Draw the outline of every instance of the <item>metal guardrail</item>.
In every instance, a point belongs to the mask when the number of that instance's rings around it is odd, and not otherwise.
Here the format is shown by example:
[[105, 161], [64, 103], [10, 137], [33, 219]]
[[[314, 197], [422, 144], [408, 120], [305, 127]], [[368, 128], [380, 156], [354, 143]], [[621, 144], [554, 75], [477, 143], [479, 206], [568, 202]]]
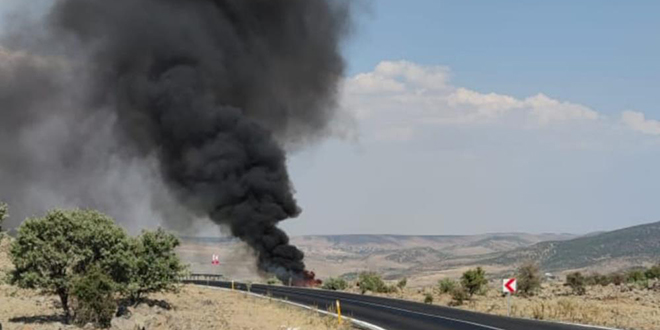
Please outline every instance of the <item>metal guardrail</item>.
[[194, 280], [201, 281], [220, 281], [227, 280], [227, 279], [224, 275], [218, 274], [187, 274], [189, 275], [180, 278], [180, 281], [196, 281]]

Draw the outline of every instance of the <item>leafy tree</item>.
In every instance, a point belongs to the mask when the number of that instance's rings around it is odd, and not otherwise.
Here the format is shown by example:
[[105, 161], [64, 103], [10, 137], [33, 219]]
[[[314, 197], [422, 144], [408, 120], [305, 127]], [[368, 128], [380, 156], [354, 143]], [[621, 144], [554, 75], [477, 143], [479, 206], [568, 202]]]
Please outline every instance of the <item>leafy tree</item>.
[[117, 308], [116, 302], [113, 296], [116, 289], [116, 284], [113, 279], [98, 267], [95, 266], [90, 269], [82, 276], [75, 278], [72, 283], [71, 294], [73, 298], [75, 317], [75, 323], [81, 326], [91, 323], [95, 324], [97, 327], [106, 328], [110, 327], [111, 322]]
[[0, 202], [0, 232], [2, 232], [2, 225], [5, 219], [8, 218], [9, 215], [8, 210], [8, 205], [4, 203]]
[[573, 290], [574, 294], [580, 295], [584, 295], [586, 292], [586, 286], [585, 288], [586, 281], [584, 276], [579, 272], [575, 272], [568, 274], [566, 278], [566, 282], [564, 285], [569, 287]]
[[537, 292], [540, 288], [541, 284], [541, 277], [540, 270], [537, 264], [531, 262], [527, 262], [522, 265], [518, 268], [516, 276], [518, 284], [517, 285], [518, 290], [521, 294], [526, 296], [530, 296]]
[[444, 278], [446, 279], [443, 279], [438, 282], [438, 286], [440, 293], [451, 293], [457, 285], [456, 281], [453, 280], [448, 278]]
[[480, 266], [475, 269], [471, 269], [463, 273], [461, 280], [462, 287], [466, 290], [470, 297], [471, 297], [478, 292], [488, 283], [486, 277], [486, 273]]
[[111, 276], [119, 276], [126, 265], [124, 261], [129, 242], [126, 233], [114, 223], [112, 219], [98, 212], [89, 210], [77, 210], [69, 211], [55, 210], [47, 213], [45, 217], [26, 220], [18, 229], [16, 240], [12, 243], [10, 257], [15, 267], [10, 276], [10, 283], [26, 288], [40, 289], [59, 296], [67, 321], [71, 318], [69, 299], [72, 281], [75, 277], [83, 274], [91, 267], [95, 265]]
[[130, 249], [130, 253], [126, 257], [128, 260], [128, 266], [124, 273], [125, 275], [120, 282], [129, 299], [135, 303], [139, 303], [145, 294], [156, 292], [175, 290], [180, 277], [184, 274], [186, 268], [181, 262], [175, 252], [175, 248], [180, 245], [180, 241], [172, 234], [160, 229], [154, 231], [145, 231], [139, 236], [131, 240]]
[[348, 283], [345, 279], [341, 278], [333, 278], [331, 277], [326, 280], [323, 284], [322, 288], [328, 290], [340, 291], [348, 288]]

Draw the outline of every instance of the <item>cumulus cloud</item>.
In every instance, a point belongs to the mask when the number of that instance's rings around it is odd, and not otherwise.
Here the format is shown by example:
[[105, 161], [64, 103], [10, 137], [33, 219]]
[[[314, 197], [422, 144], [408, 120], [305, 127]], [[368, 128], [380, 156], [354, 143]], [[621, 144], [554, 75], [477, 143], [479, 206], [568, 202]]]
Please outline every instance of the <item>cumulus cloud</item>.
[[443, 66], [425, 66], [406, 61], [383, 61], [371, 72], [361, 73], [346, 79], [343, 86], [343, 107], [354, 114], [358, 119], [370, 121], [369, 127], [381, 123], [379, 130], [374, 136], [388, 139], [394, 137], [398, 140], [412, 138], [414, 127], [432, 124], [441, 125], [464, 125], [489, 123], [500, 121], [525, 127], [534, 126], [538, 127], [570, 121], [593, 121], [601, 118], [597, 112], [584, 105], [562, 101], [540, 94], [521, 99], [509, 95], [494, 93], [484, 93], [451, 84], [451, 70]]
[[622, 122], [630, 128], [634, 130], [645, 134], [654, 135], [660, 135], [660, 121], [657, 120], [647, 119], [643, 113], [634, 111], [623, 111], [621, 118]]

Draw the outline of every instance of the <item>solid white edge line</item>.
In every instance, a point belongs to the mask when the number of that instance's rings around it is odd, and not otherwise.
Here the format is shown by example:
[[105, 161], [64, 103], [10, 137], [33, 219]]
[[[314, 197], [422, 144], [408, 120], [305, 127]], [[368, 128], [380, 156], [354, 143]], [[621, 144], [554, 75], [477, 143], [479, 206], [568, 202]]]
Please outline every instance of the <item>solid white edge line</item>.
[[[358, 302], [359, 303], [382, 307], [395, 310], [403, 311], [420, 315], [442, 319], [481, 327], [492, 330], [506, 330], [504, 329], [490, 326], [473, 322], [441, 316], [419, 312], [409, 310], [395, 307], [368, 302], [355, 300], [347, 298], [339, 300]], [[592, 325], [579, 324], [561, 321], [544, 320], [540, 320], [529, 318], [511, 318], [516, 319], [525, 320], [544, 323], [569, 325], [589, 329], [612, 330], [621, 330], [621, 329]], [[458, 311], [462, 311], [473, 312], [478, 314], [482, 314], [486, 316], [494, 316], [507, 317], [505, 316], [471, 311], [469, 310], [445, 306], [441, 306], [447, 308], [454, 309]], [[307, 289], [311, 292], [317, 291], [318, 292], [334, 292], [334, 291], [319, 289]], [[383, 298], [395, 300], [401, 300], [397, 299], [386, 297], [379, 297]], [[372, 296], [376, 298], [380, 296]], [[407, 301], [406, 299], [401, 301]]]
[[[235, 292], [243, 294], [247, 294], [253, 296], [263, 299], [273, 300], [278, 302], [283, 303], [302, 308], [315, 312], [323, 314], [337, 317], [338, 315], [334, 313], [315, 308], [301, 304], [282, 299], [269, 297], [267, 296], [245, 291], [239, 290], [233, 290], [225, 288], [219, 287], [210, 286], [194, 284], [189, 284], [197, 286], [230, 292]], [[370, 330], [386, 330], [386, 329], [370, 323], [357, 319], [350, 317], [342, 316], [342, 318], [347, 320], [354, 324]]]
[[339, 299], [345, 301], [350, 301], [356, 303], [369, 305], [394, 310], [420, 315], [460, 323], [467, 324], [491, 330], [506, 330], [504, 329], [490, 326], [468, 321], [457, 319], [436, 315], [414, 311], [395, 307], [362, 301], [355, 300], [351, 299], [346, 299]]

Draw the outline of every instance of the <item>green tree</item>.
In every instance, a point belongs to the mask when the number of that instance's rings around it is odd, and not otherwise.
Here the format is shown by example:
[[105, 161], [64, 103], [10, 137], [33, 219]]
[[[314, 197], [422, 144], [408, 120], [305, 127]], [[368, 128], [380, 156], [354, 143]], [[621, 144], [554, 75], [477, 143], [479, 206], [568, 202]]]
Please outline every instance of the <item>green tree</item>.
[[134, 303], [139, 303], [144, 296], [149, 293], [175, 290], [180, 277], [184, 275], [186, 268], [181, 262], [175, 252], [175, 248], [181, 244], [178, 238], [162, 229], [154, 231], [145, 231], [139, 236], [131, 240], [130, 249], [130, 253], [126, 257], [128, 261], [128, 267], [125, 269], [124, 276], [120, 281], [127, 296]]
[[74, 279], [71, 286], [71, 294], [73, 298], [73, 309], [75, 313], [74, 319], [76, 324], [83, 326], [89, 323], [94, 323], [97, 327], [106, 328], [110, 327], [111, 322], [116, 310], [117, 306], [114, 296], [116, 288], [116, 284], [113, 279], [98, 267], [94, 266], [89, 269], [84, 275]]
[[585, 277], [579, 272], [574, 272], [567, 275], [565, 284], [564, 285], [569, 287], [573, 290], [574, 294], [580, 295], [584, 295], [586, 292], [586, 286], [585, 288], [586, 281]]
[[466, 290], [470, 297], [471, 297], [478, 292], [488, 283], [486, 277], [486, 273], [480, 266], [475, 269], [471, 269], [463, 273], [461, 280], [462, 287]]
[[2, 225], [5, 219], [8, 218], [9, 215], [8, 210], [8, 205], [5, 203], [0, 202], [0, 232], [2, 232]]
[[516, 273], [517, 285], [518, 290], [522, 295], [526, 296], [530, 296], [537, 292], [540, 288], [541, 284], [541, 277], [540, 270], [537, 264], [530, 262], [526, 262], [518, 268]]
[[17, 236], [11, 247], [10, 256], [15, 268], [10, 275], [10, 283], [26, 288], [40, 289], [59, 296], [67, 321], [71, 317], [69, 300], [71, 285], [74, 278], [85, 273], [94, 264], [111, 276], [119, 276], [126, 265], [124, 261], [129, 242], [126, 233], [114, 223], [112, 219], [98, 212], [89, 210], [77, 210], [69, 211], [55, 210], [47, 213], [45, 217], [28, 219], [19, 227]]
[[342, 278], [333, 278], [331, 277], [326, 280], [323, 284], [322, 288], [328, 290], [340, 291], [348, 288], [348, 282]]

